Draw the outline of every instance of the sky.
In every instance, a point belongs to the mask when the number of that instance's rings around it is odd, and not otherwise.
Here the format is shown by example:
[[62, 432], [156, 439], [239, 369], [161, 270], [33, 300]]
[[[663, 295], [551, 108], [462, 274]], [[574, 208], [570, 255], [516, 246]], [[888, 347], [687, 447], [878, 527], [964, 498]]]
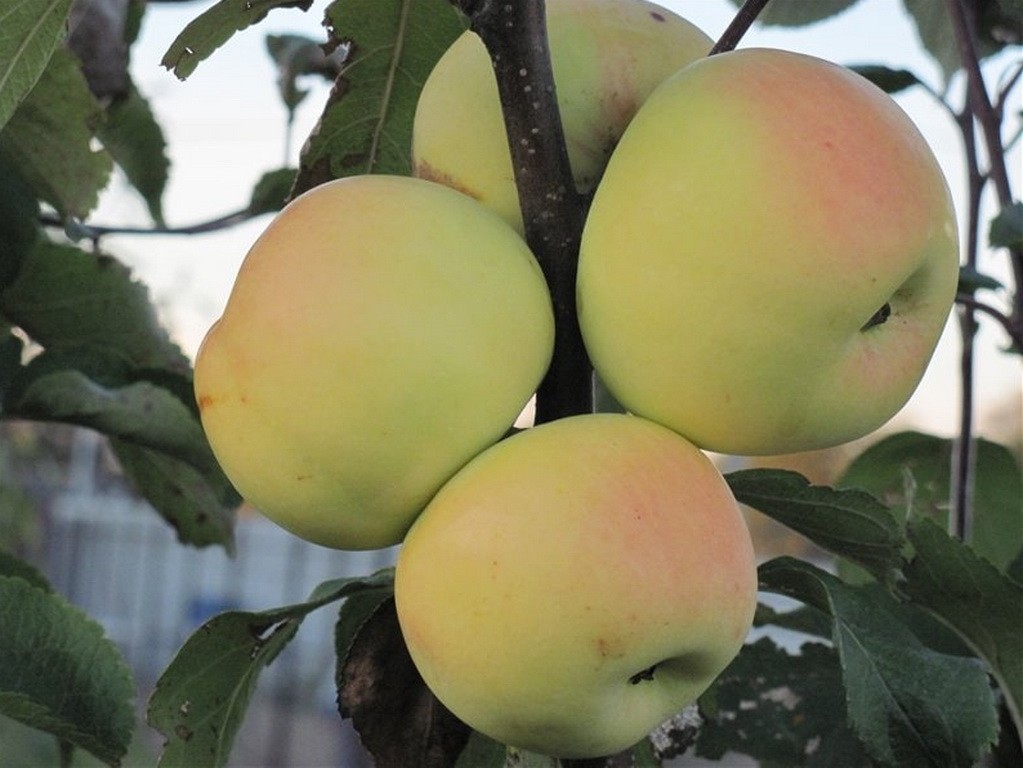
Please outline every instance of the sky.
[[[165, 131], [172, 170], [164, 201], [165, 218], [171, 227], [197, 223], [244, 207], [257, 178], [287, 161], [295, 166], [301, 144], [315, 124], [329, 85], [312, 80], [305, 84], [313, 89], [298, 111], [291, 150], [285, 149], [285, 111], [277, 96], [273, 63], [265, 50], [265, 34], [295, 33], [323, 41], [322, 15], [327, 0], [316, 0], [310, 10], [275, 9], [263, 22], [236, 35], [183, 82], [159, 65], [160, 60], [180, 30], [211, 3], [202, 1], [149, 6], [138, 43], [132, 49], [132, 73], [139, 90], [148, 97]], [[130, 265], [150, 287], [164, 318], [187, 354], [194, 355], [207, 328], [221, 313], [242, 258], [270, 219], [262, 217], [235, 228], [201, 236], [118, 236], [105, 239], [104, 247]], [[863, 0], [833, 20], [797, 30], [752, 29], [740, 45], [769, 46], [811, 54], [843, 64], [878, 63], [909, 69], [936, 86], [940, 81], [938, 69], [924, 53], [899, 0]], [[994, 324], [984, 319], [978, 342], [977, 400], [982, 432], [1001, 440], [1007, 422], [1020, 424], [1020, 368], [1019, 360], [999, 352], [1005, 341]], [[954, 435], [958, 418], [958, 332], [951, 321], [920, 388], [892, 425]], [[965, 178], [957, 129], [943, 110], [919, 88], [896, 97], [929, 142], [945, 172], [959, 212], [964, 211]], [[146, 208], [123, 180], [116, 177], [91, 220], [96, 224], [147, 225]], [[716, 39], [735, 13], [728, 0], [663, 0], [661, 4], [679, 13]], [[981, 267], [1004, 280], [1010, 276], [1003, 255], [989, 254]], [[1018, 147], [1009, 164], [1018, 191], [1021, 162]], [[1009, 65], [1004, 57], [989, 69], [993, 74]]]

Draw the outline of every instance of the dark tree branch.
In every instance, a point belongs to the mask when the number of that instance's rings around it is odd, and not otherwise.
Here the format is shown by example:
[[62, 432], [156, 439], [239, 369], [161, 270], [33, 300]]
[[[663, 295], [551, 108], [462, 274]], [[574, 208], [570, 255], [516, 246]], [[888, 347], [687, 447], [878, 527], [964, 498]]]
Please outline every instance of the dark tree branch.
[[766, 6], [769, 0], [746, 0], [733, 19], [709, 52], [708, 56], [733, 50]]
[[145, 227], [89, 224], [81, 222], [75, 222], [70, 225], [59, 217], [51, 215], [40, 216], [40, 223], [45, 226], [63, 229], [76, 236], [76, 239], [85, 238], [96, 241], [105, 236], [118, 234], [141, 235], [198, 235], [221, 230], [241, 224], [255, 215], [248, 208], [207, 221], [179, 227], [169, 227], [161, 226]]
[[592, 369], [582, 341], [576, 313], [575, 286], [579, 245], [587, 205], [574, 186], [555, 89], [545, 24], [545, 4], [543, 0], [462, 0], [457, 4], [469, 15], [471, 27], [484, 42], [493, 63], [505, 120], [527, 241], [537, 258], [548, 282], [554, 305], [556, 325], [554, 359], [537, 393], [536, 423], [593, 410]]
[[968, 294], [958, 294], [955, 299], [956, 303], [991, 317], [999, 323], [1009, 336], [1014, 348], [1023, 350], [1023, 338], [1013, 326], [1010, 318], [997, 308], [982, 302]]

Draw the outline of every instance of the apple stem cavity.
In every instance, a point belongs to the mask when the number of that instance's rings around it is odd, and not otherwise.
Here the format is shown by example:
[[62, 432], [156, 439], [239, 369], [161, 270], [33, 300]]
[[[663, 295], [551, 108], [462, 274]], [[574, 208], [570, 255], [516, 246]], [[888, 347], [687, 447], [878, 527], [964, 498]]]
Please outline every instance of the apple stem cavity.
[[469, 16], [471, 29], [481, 38], [493, 62], [505, 122], [527, 241], [541, 267], [551, 294], [555, 317], [555, 339], [552, 363], [537, 392], [535, 424], [593, 411], [592, 367], [583, 343], [576, 312], [576, 278], [579, 246], [588, 203], [575, 187], [556, 95], [546, 27], [545, 0], [524, 0], [512, 3], [493, 0], [451, 0]]
[[879, 308], [865, 324], [861, 327], [861, 332], [865, 332], [874, 327], [884, 324], [890, 317], [892, 313], [891, 303], [887, 302]]
[[636, 673], [629, 678], [629, 684], [636, 685], [644, 681], [650, 681], [654, 679], [655, 670], [659, 664], [655, 664]]

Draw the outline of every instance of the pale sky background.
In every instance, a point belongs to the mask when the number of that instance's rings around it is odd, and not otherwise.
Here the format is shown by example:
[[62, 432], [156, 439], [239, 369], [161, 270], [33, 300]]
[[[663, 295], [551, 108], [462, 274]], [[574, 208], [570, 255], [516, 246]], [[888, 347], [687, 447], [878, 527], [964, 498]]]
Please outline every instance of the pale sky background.
[[[261, 173], [284, 164], [285, 111], [277, 96], [273, 64], [264, 47], [266, 33], [296, 33], [323, 41], [322, 15], [327, 0], [318, 0], [308, 12], [291, 9], [273, 10], [263, 22], [236, 35], [182, 83], [158, 63], [178, 32], [211, 3], [205, 2], [149, 6], [139, 42], [133, 48], [132, 73], [139, 88], [149, 99], [165, 131], [173, 167], [164, 202], [166, 220], [172, 227], [196, 223], [243, 207]], [[164, 237], [121, 236], [105, 238], [105, 248], [127, 262], [150, 287], [174, 335], [188, 354], [193, 355], [206, 329], [222, 310], [241, 259], [269, 219], [261, 217], [239, 227], [207, 235]], [[849, 11], [830, 21], [798, 30], [754, 29], [744, 39], [742, 46], [764, 45], [812, 54], [840, 63], [882, 63], [911, 70], [935, 86], [940, 82], [937, 68], [922, 52], [912, 23], [905, 17], [900, 0], [862, 0]], [[977, 401], [983, 432], [999, 440], [1020, 429], [1021, 373], [1019, 359], [999, 353], [1006, 340], [992, 321], [983, 318], [978, 344]], [[951, 321], [919, 391], [890, 427], [921, 429], [943, 435], [955, 434], [958, 415], [958, 332]], [[944, 169], [960, 211], [964, 211], [965, 179], [957, 130], [943, 110], [919, 88], [896, 98], [926, 136]], [[116, 179], [91, 220], [96, 224], [147, 225], [145, 207], [121, 179]], [[683, 15], [716, 39], [735, 13], [727, 0], [663, 0], [661, 4]], [[295, 166], [300, 145], [315, 123], [329, 88], [325, 82], [309, 79], [313, 91], [299, 109], [289, 163]], [[1004, 280], [1010, 278], [1004, 255], [988, 255], [981, 268]], [[1009, 162], [1018, 196], [1021, 161], [1018, 147]], [[1010, 66], [1004, 56], [987, 69], [993, 77]], [[1018, 87], [1014, 102], [1021, 106]]]

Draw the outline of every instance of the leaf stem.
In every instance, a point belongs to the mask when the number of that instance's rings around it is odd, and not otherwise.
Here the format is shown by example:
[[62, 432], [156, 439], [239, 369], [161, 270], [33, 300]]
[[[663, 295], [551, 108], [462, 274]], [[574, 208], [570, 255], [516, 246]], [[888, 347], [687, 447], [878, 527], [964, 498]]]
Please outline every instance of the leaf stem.
[[490, 55], [497, 80], [527, 240], [541, 266], [551, 292], [556, 322], [553, 362], [537, 393], [536, 423], [593, 410], [592, 368], [583, 344], [577, 320], [575, 287], [579, 246], [587, 205], [575, 187], [557, 100], [547, 35], [544, 0], [504, 2], [497, 0], [461, 0], [460, 7], [469, 15], [471, 29], [480, 36]]

